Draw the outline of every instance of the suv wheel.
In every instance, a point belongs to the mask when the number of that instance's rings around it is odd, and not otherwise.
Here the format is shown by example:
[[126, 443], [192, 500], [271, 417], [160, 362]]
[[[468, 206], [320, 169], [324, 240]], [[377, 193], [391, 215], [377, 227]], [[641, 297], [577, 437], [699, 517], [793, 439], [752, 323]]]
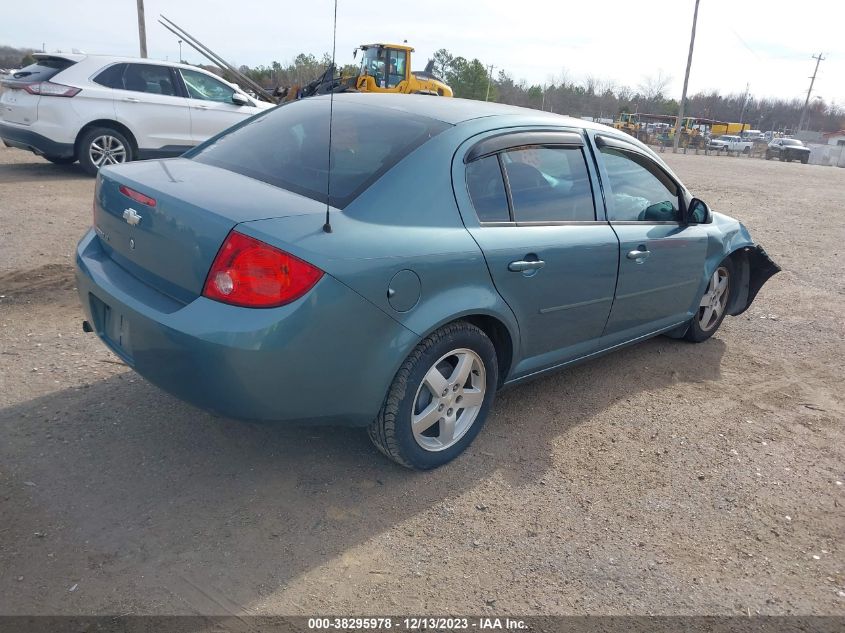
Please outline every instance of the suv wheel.
[[124, 135], [116, 130], [109, 128], [92, 128], [85, 133], [79, 141], [78, 156], [80, 164], [85, 171], [92, 175], [96, 175], [100, 167], [104, 166], [124, 163], [133, 160], [133, 149], [130, 143]]

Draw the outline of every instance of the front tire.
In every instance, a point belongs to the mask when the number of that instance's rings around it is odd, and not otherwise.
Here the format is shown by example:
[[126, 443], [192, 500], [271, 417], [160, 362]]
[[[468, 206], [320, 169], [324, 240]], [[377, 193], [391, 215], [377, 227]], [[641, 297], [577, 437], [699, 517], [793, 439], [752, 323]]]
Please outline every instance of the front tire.
[[134, 159], [133, 147], [125, 136], [120, 132], [112, 128], [104, 128], [98, 127], [88, 130], [80, 139], [77, 152], [80, 165], [84, 171], [93, 176], [97, 175], [100, 167], [128, 162]]
[[726, 315], [733, 291], [734, 267], [731, 258], [726, 258], [719, 265], [709, 278], [707, 287], [699, 303], [698, 310], [690, 322], [685, 338], [689, 341], [698, 343], [709, 339], [719, 328]]
[[494, 399], [498, 380], [498, 366], [495, 347], [482, 330], [466, 321], [457, 321], [439, 329], [417, 345], [397, 372], [380, 411], [368, 430], [370, 438], [380, 451], [394, 461], [407, 468], [425, 470], [436, 468], [452, 460], [465, 450], [482, 428]]

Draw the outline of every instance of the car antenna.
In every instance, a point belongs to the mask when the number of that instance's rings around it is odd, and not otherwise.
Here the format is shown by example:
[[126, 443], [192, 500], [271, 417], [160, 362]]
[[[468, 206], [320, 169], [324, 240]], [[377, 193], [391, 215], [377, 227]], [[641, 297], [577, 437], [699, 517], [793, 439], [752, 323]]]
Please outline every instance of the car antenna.
[[[326, 233], [332, 233], [332, 228], [330, 222], [330, 185], [331, 181], [332, 143], [333, 102], [334, 90], [333, 79], [329, 86], [330, 94], [329, 140], [328, 145], [327, 195], [325, 223], [322, 230]], [[334, 77], [335, 67], [336, 41], [337, 11], [338, 0], [334, 0], [333, 42], [331, 68], [332, 77]]]

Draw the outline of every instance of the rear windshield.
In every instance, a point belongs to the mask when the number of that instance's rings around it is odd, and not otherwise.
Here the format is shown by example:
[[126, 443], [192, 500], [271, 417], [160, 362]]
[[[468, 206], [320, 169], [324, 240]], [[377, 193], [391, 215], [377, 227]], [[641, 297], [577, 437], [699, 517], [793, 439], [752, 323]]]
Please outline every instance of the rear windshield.
[[340, 100], [334, 101], [330, 164], [328, 153], [330, 101], [326, 99], [311, 98], [290, 103], [253, 118], [245, 124], [201, 146], [186, 156], [196, 161], [229, 170], [340, 208], [344, 207], [410, 152], [451, 125], [439, 121], [394, 110]]
[[784, 145], [795, 146], [802, 146], [802, 145], [801, 141], [792, 139], [784, 139], [783, 142]]
[[49, 57], [40, 60], [15, 72], [11, 75], [10, 79], [28, 83], [42, 81], [47, 81], [63, 70], [77, 63], [67, 59], [55, 57]]

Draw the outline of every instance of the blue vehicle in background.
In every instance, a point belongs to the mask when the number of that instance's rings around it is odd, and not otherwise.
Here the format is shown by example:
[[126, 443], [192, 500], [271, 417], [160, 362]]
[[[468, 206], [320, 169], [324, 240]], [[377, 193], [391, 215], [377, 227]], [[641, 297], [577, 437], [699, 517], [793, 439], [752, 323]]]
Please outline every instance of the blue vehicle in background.
[[93, 227], [79, 243], [76, 262], [79, 292], [87, 327], [146, 379], [196, 406], [239, 418], [363, 426], [382, 453], [404, 466], [428, 470], [460, 455], [482, 428], [497, 390], [660, 334], [700, 343], [714, 334], [726, 316], [744, 312], [765, 282], [779, 270], [738, 221], [714, 212], [691, 195], [659, 157], [634, 138], [604, 126], [535, 110], [457, 99], [352, 93], [335, 95], [329, 152], [329, 96], [298, 101], [264, 112], [175, 159], [140, 162], [101, 169], [96, 188]]

